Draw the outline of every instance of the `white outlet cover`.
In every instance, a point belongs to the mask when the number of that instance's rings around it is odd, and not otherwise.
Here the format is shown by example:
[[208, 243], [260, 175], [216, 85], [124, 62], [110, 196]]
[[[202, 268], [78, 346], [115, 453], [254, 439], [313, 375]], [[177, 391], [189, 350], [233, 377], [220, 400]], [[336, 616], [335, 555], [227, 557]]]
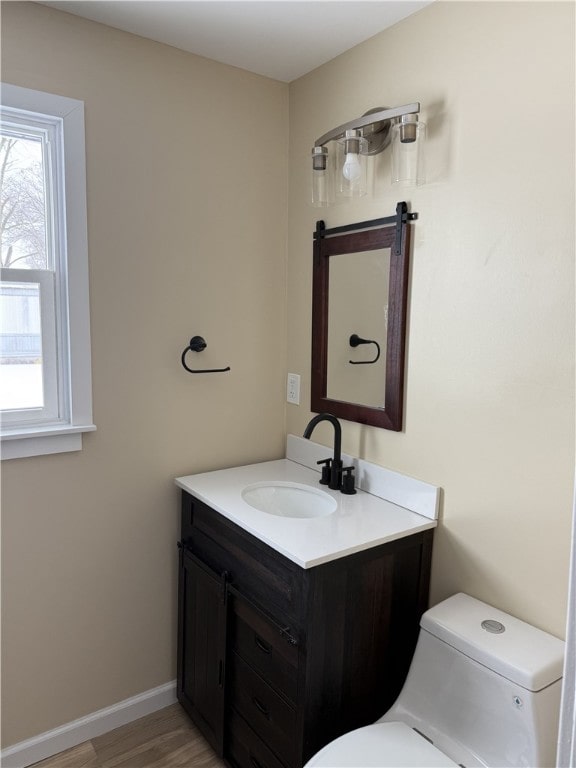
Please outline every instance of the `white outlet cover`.
[[299, 405], [300, 401], [300, 375], [291, 373], [289, 373], [287, 377], [287, 394], [286, 398], [288, 403]]

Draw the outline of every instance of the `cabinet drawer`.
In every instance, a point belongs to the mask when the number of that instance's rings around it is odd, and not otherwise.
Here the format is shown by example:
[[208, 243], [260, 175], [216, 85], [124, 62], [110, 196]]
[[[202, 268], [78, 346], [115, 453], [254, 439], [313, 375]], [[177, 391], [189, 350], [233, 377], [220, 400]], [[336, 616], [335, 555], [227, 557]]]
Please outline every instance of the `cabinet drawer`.
[[302, 569], [267, 545], [258, 540], [190, 494], [182, 492], [182, 540], [184, 545], [212, 569], [218, 572], [227, 571], [229, 582], [242, 592], [270, 607], [272, 613], [276, 607], [278, 616], [288, 616], [297, 622], [299, 618], [302, 577]]
[[235, 654], [232, 654], [230, 667], [231, 697], [229, 701], [236, 710], [257, 733], [261, 738], [286, 765], [291, 765], [294, 760], [296, 733], [296, 711], [258, 675]]
[[236, 768], [286, 768], [239, 715], [231, 710], [228, 720], [228, 736], [225, 757], [228, 763]]
[[297, 700], [298, 668], [298, 646], [287, 638], [282, 626], [272, 621], [254, 606], [235, 593], [231, 597], [230, 632], [232, 649], [272, 686], [293, 702]]

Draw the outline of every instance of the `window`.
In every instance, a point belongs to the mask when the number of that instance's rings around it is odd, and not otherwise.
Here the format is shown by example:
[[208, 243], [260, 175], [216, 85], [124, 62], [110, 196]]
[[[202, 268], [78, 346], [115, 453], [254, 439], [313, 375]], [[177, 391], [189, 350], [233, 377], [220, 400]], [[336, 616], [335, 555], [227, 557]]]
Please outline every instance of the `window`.
[[92, 423], [85, 172], [84, 128], [83, 102], [2, 83], [0, 114], [0, 186], [1, 202], [0, 235], [0, 415], [3, 459], [81, 449], [83, 432], [95, 429]]

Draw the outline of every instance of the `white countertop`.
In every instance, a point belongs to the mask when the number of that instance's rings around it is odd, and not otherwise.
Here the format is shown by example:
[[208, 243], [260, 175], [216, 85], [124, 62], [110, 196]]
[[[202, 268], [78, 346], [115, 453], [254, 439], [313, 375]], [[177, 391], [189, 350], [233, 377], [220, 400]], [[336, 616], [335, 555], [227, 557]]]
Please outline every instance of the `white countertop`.
[[[273, 461], [180, 477], [175, 482], [179, 487], [193, 495], [242, 528], [305, 569], [434, 527], [437, 520], [430, 519], [370, 493], [360, 490], [354, 495], [348, 496], [318, 484], [319, 472], [288, 459]], [[240, 493], [248, 485], [266, 481], [292, 482], [309, 485], [330, 495], [338, 502], [336, 511], [324, 517], [306, 518], [285, 518], [259, 511], [244, 501]]]

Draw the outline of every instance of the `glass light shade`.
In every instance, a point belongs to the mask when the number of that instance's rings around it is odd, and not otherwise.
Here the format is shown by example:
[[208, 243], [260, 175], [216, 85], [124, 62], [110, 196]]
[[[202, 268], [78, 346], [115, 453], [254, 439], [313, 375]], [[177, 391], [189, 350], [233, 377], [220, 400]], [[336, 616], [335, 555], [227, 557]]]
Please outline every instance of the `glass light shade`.
[[325, 207], [333, 203], [334, 198], [333, 191], [333, 176], [327, 147], [314, 147], [312, 151], [312, 172], [311, 181], [312, 203], [313, 207]]
[[425, 183], [425, 150], [426, 124], [418, 121], [416, 115], [407, 115], [392, 126], [392, 183], [407, 186], [419, 186]]
[[366, 152], [368, 147], [366, 140], [362, 138], [359, 130], [347, 130], [345, 136], [337, 141], [336, 164], [336, 196], [342, 198], [350, 198], [361, 197], [367, 194]]

